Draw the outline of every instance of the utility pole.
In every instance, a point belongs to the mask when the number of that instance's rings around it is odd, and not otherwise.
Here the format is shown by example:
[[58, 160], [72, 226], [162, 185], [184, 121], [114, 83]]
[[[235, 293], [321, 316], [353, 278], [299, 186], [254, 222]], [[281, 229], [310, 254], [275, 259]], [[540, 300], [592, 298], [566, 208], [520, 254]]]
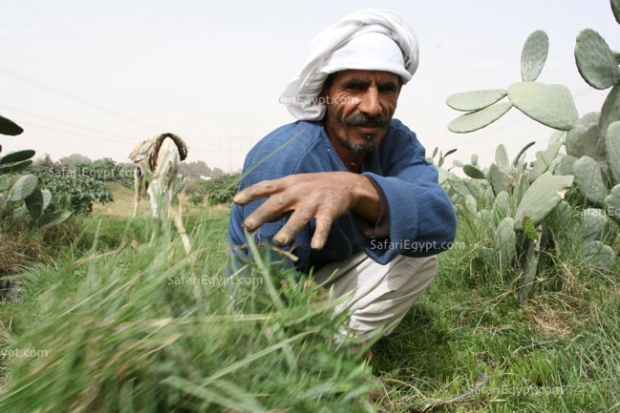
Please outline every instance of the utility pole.
[[[228, 156], [227, 173], [229, 174], [233, 172], [233, 151], [243, 151], [242, 147], [246, 144], [248, 145], [248, 149], [251, 148], [254, 138], [247, 136], [234, 136], [230, 135], [225, 138], [220, 138], [220, 150], [227, 150]], [[227, 143], [227, 145], [223, 145], [223, 143]]]

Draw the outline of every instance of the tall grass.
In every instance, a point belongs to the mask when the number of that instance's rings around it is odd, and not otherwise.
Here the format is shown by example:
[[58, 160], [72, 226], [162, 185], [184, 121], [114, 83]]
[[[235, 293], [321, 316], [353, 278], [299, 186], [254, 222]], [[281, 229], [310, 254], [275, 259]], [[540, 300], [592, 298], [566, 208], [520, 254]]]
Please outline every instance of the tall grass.
[[[532, 294], [522, 306], [517, 305], [514, 275], [506, 271], [502, 272], [494, 255], [494, 224], [476, 222], [470, 213], [463, 211], [458, 213], [459, 221], [457, 240], [464, 243], [465, 248], [451, 250], [441, 255], [439, 273], [428, 291], [422, 296], [392, 335], [381, 340], [374, 346], [375, 357], [373, 365], [384, 381], [392, 384], [388, 396], [396, 413], [400, 406], [449, 398], [472, 388], [480, 371], [490, 375], [489, 383], [472, 396], [437, 410], [453, 412], [556, 412], [576, 413], [620, 411], [620, 312], [619, 261], [611, 272], [604, 273], [586, 264], [580, 246], [580, 238], [568, 228], [568, 232], [559, 249], [544, 251], [546, 268], [536, 278]], [[553, 217], [552, 226], [556, 228], [570, 217]], [[619, 251], [617, 240], [614, 249]]]
[[[342, 318], [331, 318], [333, 306], [324, 302], [316, 286], [305, 278], [294, 288], [295, 274], [272, 267], [269, 275], [255, 268], [247, 278], [234, 278], [239, 284], [233, 289], [223, 270], [226, 258], [224, 240], [226, 217], [210, 219], [205, 216], [192, 225], [193, 251], [187, 255], [172, 231], [164, 229], [148, 244], [144, 239], [104, 252], [96, 245], [105, 224], [98, 224], [91, 253], [78, 259], [71, 255], [56, 266], [32, 271], [22, 276], [23, 287], [33, 304], [31, 311], [17, 322], [19, 333], [12, 336], [8, 348], [21, 351], [34, 350], [38, 356], [11, 358], [8, 382], [0, 399], [0, 412], [258, 412], [277, 411], [314, 412], [373, 411], [366, 397], [377, 384], [360, 358], [337, 346], [332, 339]], [[127, 238], [129, 227], [119, 238]]]
[[[535, 279], [532, 295], [521, 307], [515, 303], [516, 283], [494, 257], [493, 223], [479, 224], [467, 211], [460, 211], [457, 238], [460, 246], [440, 255], [440, 273], [393, 333], [373, 346], [374, 358], [370, 366], [332, 339], [342, 318], [331, 318], [333, 305], [326, 302], [324, 294], [310, 279], [264, 263], [254, 265], [234, 289], [226, 285], [225, 264], [226, 215], [204, 215], [190, 218], [186, 226], [194, 249], [187, 255], [173, 229], [159, 228], [153, 240], [150, 220], [126, 220], [93, 214], [82, 233], [75, 235], [74, 247], [61, 249], [54, 261], [21, 274], [21, 301], [0, 305], [0, 351], [35, 349], [34, 357], [3, 357], [0, 364], [3, 387], [0, 391], [0, 412], [363, 412], [378, 409], [367, 402], [372, 389], [386, 389], [383, 411], [402, 412], [409, 405], [420, 405], [457, 395], [473, 387], [480, 371], [491, 376], [486, 386], [463, 400], [435, 410], [447, 412], [620, 412], [620, 294], [620, 262], [607, 274], [587, 265], [580, 251], [579, 237], [569, 232], [558, 249], [544, 251], [546, 267]], [[569, 225], [560, 216], [551, 226]]]

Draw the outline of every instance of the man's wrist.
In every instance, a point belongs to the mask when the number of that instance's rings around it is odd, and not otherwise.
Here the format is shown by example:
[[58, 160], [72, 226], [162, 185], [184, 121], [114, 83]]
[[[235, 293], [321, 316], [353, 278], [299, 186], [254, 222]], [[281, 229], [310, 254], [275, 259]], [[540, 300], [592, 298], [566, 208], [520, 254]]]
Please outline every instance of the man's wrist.
[[374, 224], [379, 219], [380, 196], [375, 186], [367, 176], [356, 174], [357, 180], [356, 184], [354, 186], [353, 196], [354, 202], [351, 210]]

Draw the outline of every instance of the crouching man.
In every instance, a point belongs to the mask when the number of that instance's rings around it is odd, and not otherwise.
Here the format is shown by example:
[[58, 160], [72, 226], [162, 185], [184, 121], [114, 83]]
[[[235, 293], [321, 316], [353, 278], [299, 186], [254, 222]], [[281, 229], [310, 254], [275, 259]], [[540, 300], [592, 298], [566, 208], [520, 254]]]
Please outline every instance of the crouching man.
[[248, 243], [243, 230], [256, 231], [257, 239], [283, 249], [295, 248], [297, 270], [306, 273], [312, 269], [317, 282], [322, 283], [335, 273], [328, 285], [333, 287], [336, 297], [348, 293], [351, 299], [337, 309], [350, 312], [350, 324], [342, 327], [342, 333], [362, 339], [371, 337], [377, 331], [390, 332], [429, 285], [437, 271], [437, 254], [443, 251], [454, 239], [456, 228], [455, 213], [447, 195], [438, 183], [438, 170], [425, 160], [425, 150], [412, 130], [393, 117], [401, 89], [411, 78], [418, 66], [418, 45], [409, 25], [397, 14], [382, 10], [363, 10], [352, 14], [320, 34], [309, 45], [305, 63], [299, 74], [286, 85], [280, 100], [298, 120], [277, 129], [261, 140], [250, 152], [245, 161], [243, 178], [231, 213], [228, 241], [232, 250], [241, 255], [239, 246]]

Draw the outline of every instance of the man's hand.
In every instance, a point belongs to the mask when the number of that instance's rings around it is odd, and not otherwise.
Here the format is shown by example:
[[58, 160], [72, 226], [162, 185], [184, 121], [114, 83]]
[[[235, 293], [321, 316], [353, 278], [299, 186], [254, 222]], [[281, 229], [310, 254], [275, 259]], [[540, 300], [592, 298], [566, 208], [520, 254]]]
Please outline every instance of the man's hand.
[[321, 250], [327, 241], [332, 222], [350, 210], [355, 212], [372, 222], [376, 222], [379, 215], [379, 194], [368, 178], [362, 175], [348, 172], [322, 172], [318, 173], [290, 175], [279, 179], [260, 182], [237, 193], [234, 198], [234, 202], [240, 205], [245, 205], [255, 200], [269, 198], [244, 221], [243, 226], [251, 232], [265, 223], [280, 220], [286, 213], [293, 212], [287, 222], [274, 237], [274, 243], [279, 246], [288, 245], [295, 236], [312, 218], [316, 218], [316, 229], [311, 242], [311, 249]]

